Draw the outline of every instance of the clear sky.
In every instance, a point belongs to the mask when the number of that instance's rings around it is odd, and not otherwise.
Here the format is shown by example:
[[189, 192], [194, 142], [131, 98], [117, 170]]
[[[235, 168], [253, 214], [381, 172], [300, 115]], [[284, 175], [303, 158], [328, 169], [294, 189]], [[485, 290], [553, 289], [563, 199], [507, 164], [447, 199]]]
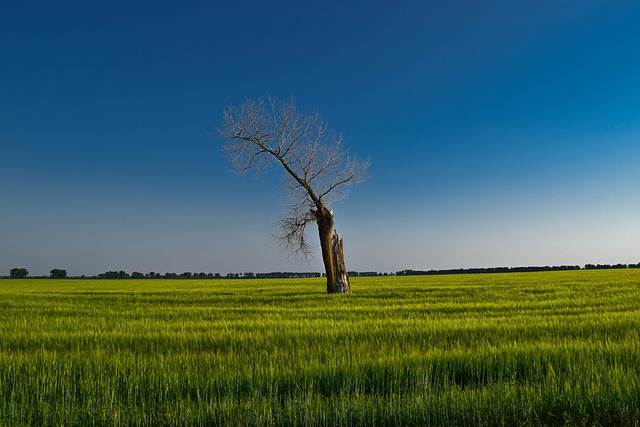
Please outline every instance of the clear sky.
[[25, 267], [33, 274], [48, 274], [53, 267], [67, 269], [70, 275], [93, 275], [109, 270], [171, 272], [322, 271], [319, 255], [307, 263], [288, 257], [272, 242], [273, 225], [284, 207], [279, 174], [275, 169], [258, 179], [234, 175], [210, 133], [216, 133], [224, 107], [268, 94], [280, 98], [295, 96], [301, 109], [318, 109], [334, 128], [343, 133], [353, 154], [370, 158], [372, 179], [352, 189], [350, 197], [334, 205], [336, 227], [344, 237], [347, 268], [361, 271], [640, 262], [640, 2], [611, 0], [463, 1], [152, 1], [3, 1], [0, 14], [0, 276], [14, 267]]

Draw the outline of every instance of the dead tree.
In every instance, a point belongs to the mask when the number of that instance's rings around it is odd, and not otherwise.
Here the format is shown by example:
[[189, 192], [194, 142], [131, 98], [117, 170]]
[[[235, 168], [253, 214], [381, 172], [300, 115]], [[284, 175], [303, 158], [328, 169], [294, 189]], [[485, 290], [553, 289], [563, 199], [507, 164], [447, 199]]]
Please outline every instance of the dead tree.
[[285, 189], [290, 202], [277, 224], [277, 240], [287, 250], [303, 257], [309, 257], [311, 250], [305, 232], [308, 224], [313, 221], [317, 224], [326, 276], [328, 293], [349, 293], [351, 289], [344, 262], [342, 238], [334, 230], [333, 212], [328, 209], [331, 203], [345, 196], [347, 187], [366, 180], [369, 162], [352, 157], [343, 146], [343, 137], [334, 133], [318, 113], [299, 113], [294, 99], [284, 102], [263, 98], [256, 100], [247, 100], [239, 107], [231, 106], [224, 111], [223, 120], [219, 133], [225, 142], [222, 149], [241, 175], [249, 171], [257, 173], [268, 165], [276, 164], [284, 170], [286, 179]]

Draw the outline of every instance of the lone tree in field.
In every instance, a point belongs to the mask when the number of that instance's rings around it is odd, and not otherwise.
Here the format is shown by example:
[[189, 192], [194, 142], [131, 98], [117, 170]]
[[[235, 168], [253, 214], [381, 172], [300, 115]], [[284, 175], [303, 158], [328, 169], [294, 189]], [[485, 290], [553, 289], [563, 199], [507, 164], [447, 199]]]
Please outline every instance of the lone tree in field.
[[328, 293], [351, 293], [349, 281], [344, 262], [342, 238], [334, 230], [333, 212], [328, 208], [332, 202], [346, 195], [345, 188], [366, 180], [369, 163], [352, 157], [344, 147], [342, 135], [336, 135], [318, 113], [303, 113], [298, 110], [294, 99], [284, 102], [263, 98], [256, 100], [247, 100], [239, 107], [231, 106], [224, 111], [223, 122], [218, 134], [226, 141], [222, 148], [239, 173], [243, 174], [251, 170], [258, 174], [260, 170], [272, 164], [280, 165], [285, 172], [286, 181], [285, 190], [291, 201], [277, 224], [277, 239], [285, 249], [303, 257], [308, 257], [311, 249], [305, 235], [307, 225], [311, 222], [316, 222], [318, 229], [322, 254], [326, 275]]

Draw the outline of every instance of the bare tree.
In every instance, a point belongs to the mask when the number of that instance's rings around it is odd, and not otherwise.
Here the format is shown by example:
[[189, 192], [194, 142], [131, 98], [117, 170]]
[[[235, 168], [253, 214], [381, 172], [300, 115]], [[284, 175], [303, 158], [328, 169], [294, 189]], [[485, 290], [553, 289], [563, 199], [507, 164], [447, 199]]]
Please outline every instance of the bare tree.
[[257, 174], [266, 167], [275, 164], [284, 169], [286, 178], [285, 189], [290, 201], [284, 214], [277, 223], [279, 243], [288, 251], [306, 258], [311, 253], [305, 232], [309, 222], [316, 222], [318, 229], [327, 282], [327, 293], [349, 293], [351, 289], [344, 262], [342, 240], [334, 228], [333, 212], [328, 209], [332, 202], [345, 196], [347, 187], [366, 180], [369, 163], [351, 156], [343, 146], [343, 137], [334, 133], [319, 113], [302, 113], [298, 110], [294, 99], [284, 102], [261, 98], [257, 100], [247, 100], [239, 107], [231, 106], [224, 111], [223, 122], [218, 134], [226, 141], [221, 147], [241, 175], [251, 170]]

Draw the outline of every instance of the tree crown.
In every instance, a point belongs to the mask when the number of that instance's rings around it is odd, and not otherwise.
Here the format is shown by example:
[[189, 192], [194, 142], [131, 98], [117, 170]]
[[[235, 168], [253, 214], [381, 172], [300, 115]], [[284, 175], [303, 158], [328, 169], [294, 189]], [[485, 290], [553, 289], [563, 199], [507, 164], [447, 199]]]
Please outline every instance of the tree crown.
[[348, 187], [366, 180], [369, 161], [352, 157], [344, 146], [342, 134], [335, 134], [318, 112], [304, 113], [299, 111], [293, 98], [282, 103], [270, 97], [256, 100], [247, 100], [239, 107], [230, 106], [224, 111], [223, 122], [218, 134], [226, 141], [221, 147], [240, 175], [252, 171], [257, 174], [269, 166], [280, 165], [285, 171], [285, 191], [289, 198], [289, 203], [278, 223], [278, 241], [288, 250], [306, 256], [310, 249], [304, 236], [306, 224], [317, 219], [316, 214], [325, 210], [333, 202], [346, 196]]

